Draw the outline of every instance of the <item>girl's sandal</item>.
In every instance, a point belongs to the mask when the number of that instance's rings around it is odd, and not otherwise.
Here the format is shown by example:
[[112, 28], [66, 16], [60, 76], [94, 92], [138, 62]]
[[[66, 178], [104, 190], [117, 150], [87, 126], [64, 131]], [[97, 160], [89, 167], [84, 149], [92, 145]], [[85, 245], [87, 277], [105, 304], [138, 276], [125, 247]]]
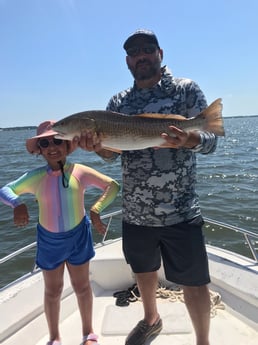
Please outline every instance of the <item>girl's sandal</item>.
[[81, 345], [88, 345], [87, 342], [87, 341], [91, 341], [95, 342], [94, 345], [99, 345], [97, 341], [98, 337], [96, 334], [92, 333], [91, 333], [87, 335], [86, 335], [83, 337]]

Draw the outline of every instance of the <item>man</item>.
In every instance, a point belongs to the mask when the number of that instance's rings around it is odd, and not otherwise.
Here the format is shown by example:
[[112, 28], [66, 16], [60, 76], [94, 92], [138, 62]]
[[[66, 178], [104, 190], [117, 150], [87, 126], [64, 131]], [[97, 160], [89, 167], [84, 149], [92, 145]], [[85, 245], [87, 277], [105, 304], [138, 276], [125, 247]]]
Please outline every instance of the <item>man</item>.
[[[123, 248], [125, 257], [134, 272], [143, 303], [144, 317], [129, 334], [126, 340], [126, 345], [143, 345], [148, 338], [159, 333], [162, 328], [162, 322], [159, 315], [156, 302], [156, 291], [158, 283], [157, 272], [160, 266], [162, 257], [166, 278], [182, 286], [185, 300], [195, 331], [197, 345], [209, 345], [210, 305], [209, 289], [207, 285], [210, 281], [207, 256], [202, 231], [203, 222], [195, 189], [196, 177], [196, 152], [206, 154], [214, 151], [218, 140], [213, 133], [196, 131], [186, 132], [171, 126], [169, 129], [173, 137], [162, 134], [172, 148], [151, 148], [135, 151], [123, 151], [121, 155], [123, 178]], [[174, 78], [166, 66], [161, 67], [163, 52], [154, 33], [147, 30], [138, 30], [125, 41], [123, 46], [127, 54], [126, 59], [127, 65], [134, 78], [134, 86], [113, 96], [106, 109], [128, 114], [153, 113], [164, 113], [179, 114], [189, 117], [195, 116], [207, 106], [205, 96], [196, 83], [188, 79]], [[100, 140], [93, 134], [84, 134], [81, 138], [81, 147], [91, 151], [95, 151], [106, 160], [113, 160], [118, 154], [102, 149]]]

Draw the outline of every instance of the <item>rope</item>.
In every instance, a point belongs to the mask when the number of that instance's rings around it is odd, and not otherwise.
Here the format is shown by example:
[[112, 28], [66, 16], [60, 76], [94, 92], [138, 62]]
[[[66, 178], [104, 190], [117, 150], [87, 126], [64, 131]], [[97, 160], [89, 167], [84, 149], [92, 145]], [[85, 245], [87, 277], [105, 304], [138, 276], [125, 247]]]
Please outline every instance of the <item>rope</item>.
[[[128, 306], [132, 302], [138, 301], [142, 301], [140, 295], [139, 291], [136, 284], [131, 287], [127, 289], [129, 290], [117, 291], [112, 295], [117, 298], [116, 305], [121, 306]], [[166, 299], [171, 302], [180, 302], [185, 303], [183, 290], [177, 286], [173, 288], [168, 288], [159, 283], [159, 286], [156, 292], [156, 298]], [[210, 314], [211, 318], [216, 317], [218, 309], [224, 310], [225, 306], [221, 299], [221, 295], [217, 292], [209, 290], [210, 296], [211, 309]]]
[[[180, 302], [184, 303], [184, 295], [183, 290], [179, 288], [173, 289], [169, 289], [160, 285], [159, 286], [156, 293], [156, 297], [158, 298], [167, 299], [171, 302]], [[221, 295], [217, 292], [215, 292], [211, 290], [209, 290], [211, 307], [210, 315], [212, 318], [217, 315], [217, 310], [219, 309], [223, 310], [225, 309], [225, 305], [222, 301], [221, 299]]]

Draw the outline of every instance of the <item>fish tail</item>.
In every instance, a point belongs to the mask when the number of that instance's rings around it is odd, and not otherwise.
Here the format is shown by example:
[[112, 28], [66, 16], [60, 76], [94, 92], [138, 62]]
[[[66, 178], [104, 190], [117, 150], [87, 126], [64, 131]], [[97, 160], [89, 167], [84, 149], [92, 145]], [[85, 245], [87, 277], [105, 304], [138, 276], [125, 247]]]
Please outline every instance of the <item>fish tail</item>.
[[222, 115], [222, 110], [223, 106], [221, 97], [212, 103], [198, 115], [199, 118], [199, 116], [204, 119], [204, 124], [203, 129], [207, 131], [211, 132], [219, 136], [224, 136], [225, 134]]

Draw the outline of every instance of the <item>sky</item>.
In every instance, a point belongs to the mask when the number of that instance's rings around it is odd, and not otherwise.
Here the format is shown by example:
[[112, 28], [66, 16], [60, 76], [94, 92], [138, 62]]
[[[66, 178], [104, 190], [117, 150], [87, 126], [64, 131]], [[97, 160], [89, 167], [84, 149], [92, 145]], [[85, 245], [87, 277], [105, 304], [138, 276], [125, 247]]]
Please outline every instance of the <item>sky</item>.
[[127, 37], [138, 28], [150, 29], [154, 31], [164, 52], [163, 64], [168, 66], [175, 77], [186, 77], [195, 80], [203, 91], [209, 103], [220, 97], [223, 101], [223, 116], [258, 115], [258, 0], [177, 0], [132, 0], [128, 1], [110, 0], [0, 0], [0, 127], [8, 127], [37, 125], [41, 122], [50, 119], [58, 120], [79, 111], [104, 109], [112, 95], [133, 85], [133, 79], [125, 63], [125, 53], [122, 46]]

